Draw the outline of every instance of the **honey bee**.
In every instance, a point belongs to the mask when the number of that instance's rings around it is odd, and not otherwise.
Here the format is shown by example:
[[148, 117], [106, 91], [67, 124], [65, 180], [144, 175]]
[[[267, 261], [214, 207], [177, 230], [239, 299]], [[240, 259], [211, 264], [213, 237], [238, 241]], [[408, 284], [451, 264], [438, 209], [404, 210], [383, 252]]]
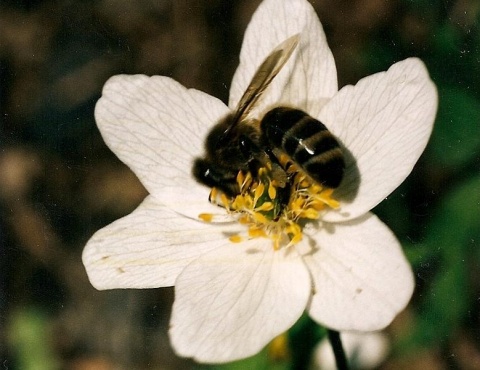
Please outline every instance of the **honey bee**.
[[345, 165], [343, 153], [337, 140], [322, 123], [301, 110], [288, 107], [278, 107], [271, 110], [260, 120], [249, 118], [248, 115], [262, 94], [292, 55], [299, 42], [299, 35], [294, 35], [278, 45], [259, 67], [239, 102], [235, 111], [224, 118], [214, 126], [207, 136], [205, 144], [206, 153], [205, 157], [195, 159], [193, 167], [193, 176], [202, 184], [219, 189], [229, 196], [234, 196], [240, 193], [236, 179], [239, 171], [250, 171], [253, 175], [261, 167], [269, 168], [272, 177], [281, 188], [289, 188], [289, 178], [277, 159], [279, 154], [284, 153], [301, 169], [316, 182], [330, 188], [338, 187], [343, 177]]

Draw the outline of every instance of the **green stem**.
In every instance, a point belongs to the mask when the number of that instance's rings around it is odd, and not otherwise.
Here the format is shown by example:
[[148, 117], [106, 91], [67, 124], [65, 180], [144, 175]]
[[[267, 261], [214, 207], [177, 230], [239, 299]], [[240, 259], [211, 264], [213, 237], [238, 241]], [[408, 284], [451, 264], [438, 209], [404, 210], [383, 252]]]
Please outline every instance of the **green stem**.
[[342, 344], [339, 332], [332, 330], [328, 329], [328, 337], [332, 347], [334, 354], [338, 370], [349, 370], [347, 359]]

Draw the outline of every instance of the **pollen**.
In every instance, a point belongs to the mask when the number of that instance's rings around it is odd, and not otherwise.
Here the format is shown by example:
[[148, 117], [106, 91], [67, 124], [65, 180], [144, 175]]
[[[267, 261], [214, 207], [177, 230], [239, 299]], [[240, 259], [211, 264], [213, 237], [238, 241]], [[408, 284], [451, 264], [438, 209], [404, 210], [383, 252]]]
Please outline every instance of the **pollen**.
[[[327, 188], [315, 182], [288, 159], [280, 157], [279, 161], [287, 174], [288, 182], [282, 186], [274, 178], [270, 166], [260, 168], [254, 176], [251, 172], [238, 171], [236, 181], [240, 193], [232, 198], [216, 188], [211, 189], [209, 201], [226, 210], [228, 215], [232, 217], [241, 225], [245, 227], [244, 232], [229, 237], [230, 242], [235, 243], [257, 238], [266, 238], [271, 240], [273, 250], [287, 248], [300, 242], [303, 238], [303, 227], [309, 222], [321, 218], [326, 210], [339, 208], [340, 204], [333, 196], [333, 189]], [[214, 215], [207, 213], [203, 213], [198, 216], [203, 222], [212, 222]]]

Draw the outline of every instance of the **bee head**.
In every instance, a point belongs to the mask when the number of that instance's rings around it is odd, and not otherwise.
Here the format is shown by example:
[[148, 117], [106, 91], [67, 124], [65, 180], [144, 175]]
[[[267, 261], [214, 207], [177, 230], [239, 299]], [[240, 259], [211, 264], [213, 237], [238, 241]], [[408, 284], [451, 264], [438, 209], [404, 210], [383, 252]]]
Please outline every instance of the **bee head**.
[[253, 130], [250, 126], [243, 124], [232, 124], [232, 116], [229, 115], [214, 126], [207, 136], [205, 145], [208, 158], [212, 161], [225, 168], [235, 170], [245, 170], [248, 168], [247, 164], [250, 158], [244, 152], [240, 147], [240, 138], [242, 135], [251, 137], [250, 136], [254, 135]]

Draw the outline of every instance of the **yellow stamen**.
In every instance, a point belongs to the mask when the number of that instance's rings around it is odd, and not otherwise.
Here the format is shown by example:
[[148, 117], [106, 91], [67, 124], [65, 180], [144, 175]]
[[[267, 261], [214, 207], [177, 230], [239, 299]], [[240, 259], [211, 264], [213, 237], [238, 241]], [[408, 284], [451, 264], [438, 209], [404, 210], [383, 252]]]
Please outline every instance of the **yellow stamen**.
[[316, 210], [309, 208], [311, 209], [306, 209], [302, 214], [303, 218], [311, 219], [315, 219], [318, 218], [318, 212]]
[[279, 238], [277, 234], [277, 237], [272, 237], [273, 243], [273, 247], [275, 251], [279, 250], [280, 248], [280, 236]]
[[273, 183], [273, 182], [274, 181], [270, 182], [268, 189], [268, 195], [270, 199], [275, 199], [277, 193], [276, 188]]
[[256, 188], [254, 194], [254, 204], [256, 204], [259, 198], [263, 195], [265, 187], [266, 186], [262, 183], [260, 183]]
[[229, 209], [229, 200], [227, 196], [223, 193], [222, 193], [220, 197], [222, 204], [226, 209]]
[[239, 171], [237, 175], [237, 176], [236, 180], [239, 187], [241, 188], [244, 182], [245, 178], [244, 173], [241, 171]]
[[198, 216], [202, 221], [206, 222], [210, 222], [212, 221], [214, 216], [212, 215], [214, 214], [206, 213], [202, 213]]
[[334, 209], [338, 209], [340, 207], [340, 203], [334, 199], [330, 198], [322, 198], [323, 201], [329, 206]]
[[249, 237], [266, 237], [267, 235], [265, 231], [263, 229], [259, 228], [253, 228], [253, 227], [248, 230]]
[[250, 219], [249, 215], [243, 215], [238, 219], [239, 223], [244, 224], [246, 224], [250, 223]]
[[309, 182], [305, 180], [303, 180], [302, 182], [301, 180], [300, 186], [306, 188], [309, 186]]
[[243, 187], [247, 188], [250, 187], [251, 184], [253, 180], [252, 176], [250, 172], [248, 172], [243, 183]]
[[211, 190], [209, 197], [209, 198], [212, 203], [216, 203], [216, 201], [218, 194], [218, 189], [214, 187]]
[[231, 205], [232, 209], [240, 209], [245, 208], [245, 200], [244, 196], [240, 195], [238, 195], [232, 203]]
[[[233, 243], [243, 242], [247, 238], [266, 238], [271, 240], [274, 250], [289, 247], [300, 242], [303, 238], [302, 225], [312, 220], [319, 218], [328, 207], [339, 208], [339, 202], [333, 198], [333, 190], [325, 188], [321, 185], [314, 182], [293, 163], [286, 157], [280, 156], [279, 161], [287, 173], [289, 183], [287, 187], [282, 187], [273, 177], [271, 167], [263, 167], [259, 169], [255, 179], [250, 172], [238, 172], [236, 179], [240, 194], [230, 197], [215, 188], [211, 189], [210, 198], [211, 202], [223, 206], [231, 217], [235, 218], [240, 224], [245, 226], [247, 232], [244, 237], [237, 235], [230, 236], [229, 240]], [[206, 222], [212, 222], [214, 215], [209, 213], [201, 213], [198, 218]]]
[[258, 223], [261, 224], [266, 224], [268, 223], [268, 219], [263, 214], [255, 212], [255, 213], [252, 214], [253, 219]]
[[239, 243], [243, 240], [241, 236], [239, 235], [232, 235], [234, 236], [230, 236], [229, 239], [232, 243]]
[[255, 209], [255, 210], [259, 212], [262, 211], [269, 211], [273, 209], [273, 203], [271, 202], [265, 202], [260, 206]]
[[291, 243], [293, 245], [298, 243], [303, 239], [303, 235], [300, 231], [300, 233], [293, 236], [290, 242], [290, 245]]

